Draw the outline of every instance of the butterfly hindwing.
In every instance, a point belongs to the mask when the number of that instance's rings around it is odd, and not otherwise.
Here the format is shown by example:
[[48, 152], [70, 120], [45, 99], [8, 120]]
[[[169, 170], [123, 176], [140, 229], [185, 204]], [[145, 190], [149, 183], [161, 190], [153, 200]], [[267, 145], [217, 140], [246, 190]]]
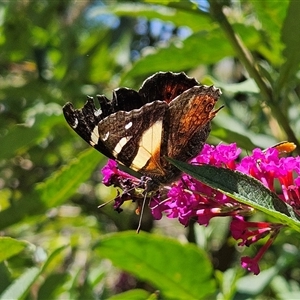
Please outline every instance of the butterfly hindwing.
[[199, 84], [194, 78], [189, 77], [184, 73], [159, 72], [146, 79], [138, 92], [140, 96], [144, 101], [149, 103], [156, 100], [160, 100], [169, 103], [175, 98], [181, 94], [185, 91]]
[[170, 113], [170, 121], [167, 139], [168, 147], [168, 156], [176, 159], [187, 160], [198, 154], [201, 150], [207, 138], [210, 131], [210, 123], [216, 113], [213, 108], [220, 95], [220, 90], [213, 87], [203, 86], [195, 86], [180, 95], [171, 102], [169, 107]]

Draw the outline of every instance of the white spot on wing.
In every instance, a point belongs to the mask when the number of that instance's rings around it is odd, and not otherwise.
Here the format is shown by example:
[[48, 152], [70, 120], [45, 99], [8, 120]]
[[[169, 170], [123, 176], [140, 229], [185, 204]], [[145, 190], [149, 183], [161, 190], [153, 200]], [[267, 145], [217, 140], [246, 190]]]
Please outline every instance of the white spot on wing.
[[108, 132], [105, 133], [103, 137], [101, 137], [103, 141], [106, 141], [108, 138], [110, 134], [109, 130]]
[[127, 123], [125, 126], [126, 131], [127, 130], [132, 127], [133, 123], [131, 122]]
[[114, 156], [117, 157], [117, 156], [121, 151], [124, 146], [132, 137], [133, 136], [126, 136], [128, 137], [123, 137], [118, 143], [115, 147], [113, 151]]
[[99, 109], [95, 111], [94, 110], [94, 114], [97, 118], [102, 112], [102, 111], [103, 110]]
[[136, 171], [137, 171], [143, 168], [151, 157], [157, 150], [158, 148], [159, 150], [161, 145], [162, 131], [162, 120], [158, 120], [160, 121], [155, 122], [149, 129], [144, 132], [141, 139], [139, 143], [139, 149], [130, 167], [131, 168]]
[[93, 146], [97, 144], [99, 140], [99, 135], [98, 126], [96, 126], [92, 132], [91, 135], [90, 140], [90, 144]]
[[72, 125], [72, 128], [76, 129], [75, 128], [77, 127], [79, 122], [77, 118], [75, 118], [74, 123], [74, 125]]

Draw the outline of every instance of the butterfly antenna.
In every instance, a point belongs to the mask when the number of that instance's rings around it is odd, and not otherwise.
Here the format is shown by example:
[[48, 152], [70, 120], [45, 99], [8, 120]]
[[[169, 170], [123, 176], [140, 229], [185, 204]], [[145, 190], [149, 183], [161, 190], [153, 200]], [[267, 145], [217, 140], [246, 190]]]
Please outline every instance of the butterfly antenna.
[[140, 231], [141, 226], [142, 222], [142, 219], [144, 211], [146, 201], [147, 195], [147, 193], [145, 193], [143, 200], [141, 209], [139, 219], [138, 226], [136, 232], [137, 233], [141, 232]]
[[105, 206], [115, 200], [113, 199], [110, 200], [104, 203], [99, 205], [98, 208], [101, 208]]

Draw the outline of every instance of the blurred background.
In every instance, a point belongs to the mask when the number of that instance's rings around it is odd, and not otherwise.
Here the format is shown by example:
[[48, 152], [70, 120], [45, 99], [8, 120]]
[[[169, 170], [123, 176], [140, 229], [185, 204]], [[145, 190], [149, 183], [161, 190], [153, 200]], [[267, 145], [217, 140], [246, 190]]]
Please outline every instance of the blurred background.
[[[88, 95], [104, 94], [111, 100], [113, 88], [124, 87], [138, 89], [146, 78], [159, 71], [185, 72], [204, 84], [213, 84], [224, 91], [218, 104], [226, 106], [214, 120], [208, 143], [237, 143], [244, 155], [251, 152], [255, 147], [266, 148], [282, 140], [288, 140], [298, 145], [300, 125], [299, 112], [299, 86], [300, 4], [296, 1], [167, 1], [71, 1], [1, 1], [0, 7], [0, 227], [2, 236], [13, 238], [0, 240], [0, 290], [3, 299], [87, 299], [136, 299], [159, 298], [158, 294], [150, 294], [159, 289], [165, 297], [161, 299], [187, 299], [178, 292], [176, 297], [164, 292], [165, 284], [159, 287], [155, 280], [159, 275], [141, 267], [140, 276], [133, 276], [118, 269], [106, 257], [110, 256], [98, 245], [106, 234], [136, 229], [137, 221], [134, 204], [128, 203], [121, 214], [114, 212], [111, 203], [98, 210], [98, 205], [113, 199], [117, 194], [117, 190], [103, 186], [101, 169], [108, 159], [90, 147], [68, 126], [62, 114], [62, 106], [69, 101], [77, 108], [82, 108]], [[278, 300], [283, 290], [288, 294], [299, 290], [300, 267], [298, 250], [299, 240], [292, 230], [282, 234], [265, 259], [263, 266], [268, 271], [281, 256], [280, 266], [252, 284], [253, 291], [245, 290], [242, 279], [250, 280], [239, 266], [240, 251], [228, 235], [228, 220], [224, 218], [215, 221], [207, 228], [191, 225], [185, 229], [175, 220], [165, 218], [155, 223], [150, 216], [144, 215], [143, 230], [156, 233], [153, 237], [141, 234], [141, 241], [146, 236], [159, 244], [168, 236], [183, 242], [194, 242], [199, 249], [204, 249], [208, 273], [216, 270], [214, 282], [205, 295], [188, 299], [199, 299], [211, 294], [232, 300], [237, 293]], [[119, 260], [127, 260], [134, 253], [145, 255], [145, 244], [132, 245], [125, 251], [125, 244], [120, 243], [106, 248], [108, 253], [124, 252]], [[113, 298], [115, 294], [134, 289], [140, 293], [136, 296]], [[185, 264], [185, 258], [174, 255], [181, 270]], [[168, 252], [171, 261], [173, 247], [171, 243]], [[137, 269], [133, 263], [124, 270]], [[136, 238], [128, 234], [128, 244]], [[230, 282], [229, 290], [224, 289], [225, 282]], [[176, 285], [168, 288], [174, 291]]]

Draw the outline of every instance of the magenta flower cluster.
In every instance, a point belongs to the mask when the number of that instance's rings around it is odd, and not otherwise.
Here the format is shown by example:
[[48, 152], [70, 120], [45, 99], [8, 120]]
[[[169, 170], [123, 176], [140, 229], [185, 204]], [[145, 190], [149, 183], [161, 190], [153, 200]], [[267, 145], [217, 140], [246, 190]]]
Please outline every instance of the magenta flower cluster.
[[[207, 226], [213, 217], [228, 216], [232, 217], [230, 229], [233, 238], [239, 241], [238, 246], [248, 246], [267, 236], [268, 240], [254, 258], [242, 257], [241, 262], [242, 266], [255, 274], [260, 273], [259, 264], [260, 259], [273, 242], [283, 225], [266, 222], [250, 222], [244, 218], [254, 212], [253, 208], [238, 202], [194, 179], [188, 175], [183, 174], [180, 180], [172, 185], [166, 194], [159, 192], [150, 196], [150, 206], [154, 219], [160, 219], [164, 214], [169, 218], [177, 218], [182, 225], [187, 226], [191, 219], [195, 220], [201, 225]], [[190, 164], [207, 164], [239, 171], [245, 174], [250, 175], [261, 181], [267, 188], [274, 192], [276, 181], [280, 184], [282, 192], [277, 196], [285, 202], [292, 206], [296, 213], [300, 215], [300, 157], [280, 157], [279, 151], [275, 148], [270, 148], [266, 150], [254, 149], [251, 155], [238, 160], [241, 150], [234, 144], [227, 145], [221, 144], [217, 146], [205, 145], [200, 155], [192, 160]], [[110, 161], [102, 171], [104, 184], [121, 187], [123, 191], [115, 200], [115, 209], [119, 211], [123, 202], [130, 199], [136, 201], [140, 199], [134, 191], [135, 187], [142, 188], [144, 181], [139, 180], [119, 170], [114, 161]]]

